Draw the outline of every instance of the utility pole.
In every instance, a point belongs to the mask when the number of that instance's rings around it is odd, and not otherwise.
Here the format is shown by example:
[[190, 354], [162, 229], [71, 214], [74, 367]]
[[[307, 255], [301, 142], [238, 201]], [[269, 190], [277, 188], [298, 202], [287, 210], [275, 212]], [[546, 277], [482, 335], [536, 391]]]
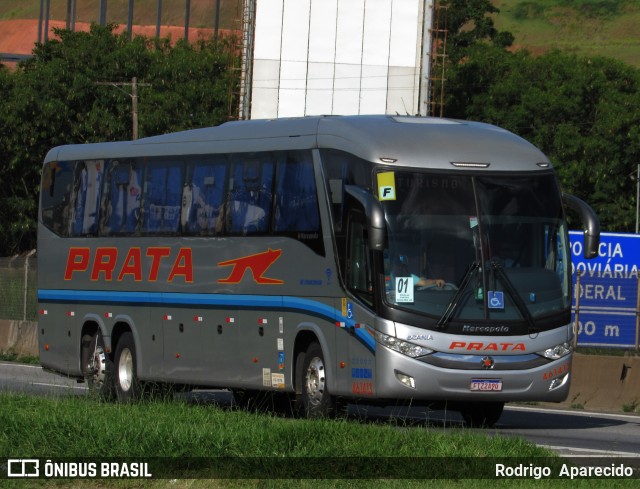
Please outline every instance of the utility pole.
[[[134, 140], [138, 139], [138, 86], [151, 86], [151, 84], [145, 83], [138, 83], [136, 77], [133, 77], [131, 82], [96, 82], [96, 85], [110, 85], [116, 87], [124, 93], [131, 97], [132, 101], [132, 139]], [[123, 86], [131, 86], [131, 93], [121, 88]]]
[[138, 86], [136, 77], [133, 76], [131, 86], [132, 112], [132, 139], [137, 141], [138, 137], [138, 95], [137, 88]]
[[50, 0], [46, 0], [46, 8], [44, 34], [44, 42], [47, 42], [48, 38], [49, 25], [50, 15]]
[[156, 29], [156, 38], [160, 39], [160, 30], [162, 14], [162, 0], [157, 0], [157, 8]]
[[128, 7], [128, 18], [127, 22], [128, 38], [130, 40], [132, 40], [133, 25], [133, 21], [134, 9], [133, 0], [129, 0]]
[[186, 0], [185, 13], [185, 19], [184, 38], [184, 42], [188, 44], [189, 33], [190, 15], [190, 0]]
[[105, 26], [107, 22], [106, 23], [107, 9], [107, 0], [100, 0], [99, 5], [99, 25], [101, 26]]

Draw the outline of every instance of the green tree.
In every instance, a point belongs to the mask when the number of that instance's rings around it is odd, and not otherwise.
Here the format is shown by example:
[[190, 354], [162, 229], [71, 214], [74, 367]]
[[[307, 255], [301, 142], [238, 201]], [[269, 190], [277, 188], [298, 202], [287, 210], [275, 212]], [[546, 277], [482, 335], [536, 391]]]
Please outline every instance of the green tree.
[[22, 63], [13, 74], [0, 68], [0, 87], [4, 96], [0, 102], [0, 126], [3, 130], [0, 146], [0, 175], [5, 191], [0, 196], [0, 256], [34, 248], [36, 240], [36, 223], [40, 167], [48, 150], [58, 145], [130, 139], [132, 135], [131, 97], [129, 87], [102, 85], [98, 82], [131, 82], [133, 77], [149, 85], [139, 89], [140, 136], [148, 136], [170, 131], [218, 124], [227, 119], [235, 82], [230, 68], [237, 60], [229, 44], [199, 41], [192, 45], [179, 42], [174, 46], [167, 40], [153, 41], [140, 37], [129, 40], [126, 34], [117, 35], [113, 33], [115, 25], [103, 26], [92, 25], [89, 32], [55, 31], [56, 37], [36, 46], [33, 57]]
[[0, 181], [3, 190], [0, 194], [0, 250], [5, 249], [13, 252], [20, 248], [15, 245], [23, 242], [24, 236], [29, 233], [30, 226], [28, 221], [23, 217], [30, 212], [32, 198], [24, 202], [24, 196], [29, 194], [26, 182], [12, 155], [16, 149], [12, 137], [23, 128], [17, 124], [11, 112], [12, 100], [7, 94], [11, 94], [15, 87], [15, 78], [4, 66], [0, 64], [0, 91], [3, 95], [0, 99], [0, 134], [4, 135], [0, 139]]
[[190, 45], [180, 41], [172, 48], [166, 39], [158, 44], [157, 48], [153, 53], [153, 61], [149, 69], [146, 80], [150, 82], [151, 87], [141, 87], [140, 110], [141, 134], [151, 135], [198, 127], [214, 126], [223, 122], [234, 114], [236, 82], [236, 73], [232, 68], [237, 59], [229, 54], [231, 50], [230, 43], [224, 43], [218, 46], [210, 42], [200, 40]]
[[511, 46], [515, 37], [509, 32], [501, 32], [496, 29], [490, 14], [495, 14], [501, 11], [489, 0], [445, 0], [440, 4], [446, 9], [447, 47], [447, 52], [450, 62], [456, 64], [466, 56], [467, 49], [480, 42], [485, 42], [503, 48]]

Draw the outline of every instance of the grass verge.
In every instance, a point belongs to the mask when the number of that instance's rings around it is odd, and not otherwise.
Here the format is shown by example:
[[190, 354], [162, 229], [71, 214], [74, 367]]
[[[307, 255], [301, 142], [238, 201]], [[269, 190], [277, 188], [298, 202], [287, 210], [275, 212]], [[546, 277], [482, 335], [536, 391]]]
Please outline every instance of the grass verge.
[[31, 355], [24, 355], [19, 353], [12, 349], [8, 350], [0, 353], [0, 361], [12, 362], [16, 362], [21, 363], [32, 365], [39, 365], [40, 361], [39, 357]]
[[0, 456], [64, 457], [368, 457], [491, 457], [524, 457], [549, 456], [548, 452], [520, 439], [505, 438], [500, 436], [488, 437], [476, 431], [452, 428], [446, 432], [415, 428], [399, 419], [384, 424], [361, 422], [344, 419], [325, 419], [313, 420], [284, 418], [273, 415], [174, 401], [151, 400], [129, 405], [96, 401], [86, 398], [64, 397], [48, 399], [16, 394], [1, 394], [0, 399], [0, 419], [4, 420], [0, 444]]
[[[85, 398], [65, 398], [45, 399], [24, 395], [0, 394], [0, 456], [4, 458], [31, 458], [106, 461], [121, 458], [142, 458], [154, 462], [154, 471], [177, 467], [184, 471], [155, 480], [31, 480], [27, 482], [4, 479], [2, 487], [127, 487], [187, 488], [217, 487], [424, 487], [428, 480], [419, 480], [425, 473], [430, 474], [429, 487], [454, 487], [463, 489], [477, 487], [479, 473], [492, 473], [497, 462], [551, 465], [558, 466], [563, 463], [549, 452], [521, 439], [464, 429], [434, 427], [424, 423], [412, 425], [397, 419], [384, 423], [361, 422], [350, 419], [326, 420], [302, 420], [176, 401], [147, 401], [130, 405], [104, 403]], [[506, 480], [491, 480], [492, 485], [514, 487], [594, 487], [633, 487], [633, 480]], [[436, 472], [440, 469], [455, 476], [448, 480], [440, 479]]]

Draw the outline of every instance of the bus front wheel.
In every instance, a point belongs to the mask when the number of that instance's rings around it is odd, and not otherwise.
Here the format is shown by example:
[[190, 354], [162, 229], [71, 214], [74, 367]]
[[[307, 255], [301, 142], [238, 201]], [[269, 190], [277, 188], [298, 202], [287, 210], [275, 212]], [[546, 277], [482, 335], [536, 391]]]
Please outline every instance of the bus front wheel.
[[131, 332], [125, 332], [120, 338], [117, 344], [114, 362], [115, 366], [115, 388], [118, 401], [123, 402], [128, 402], [138, 399], [141, 394], [141, 384], [137, 376], [137, 363], [134, 339]]
[[88, 385], [90, 394], [105, 400], [112, 400], [114, 396], [114, 387], [113, 383], [114, 367], [111, 359], [105, 350], [103, 337], [101, 331], [95, 332], [97, 333], [84, 335], [82, 339], [82, 369], [84, 378]]
[[310, 344], [301, 362], [302, 374], [299, 378], [301, 379], [300, 400], [303, 415], [312, 418], [331, 416], [335, 413], [335, 399], [329, 392], [327, 388], [327, 380], [324, 356], [320, 345], [314, 342]]

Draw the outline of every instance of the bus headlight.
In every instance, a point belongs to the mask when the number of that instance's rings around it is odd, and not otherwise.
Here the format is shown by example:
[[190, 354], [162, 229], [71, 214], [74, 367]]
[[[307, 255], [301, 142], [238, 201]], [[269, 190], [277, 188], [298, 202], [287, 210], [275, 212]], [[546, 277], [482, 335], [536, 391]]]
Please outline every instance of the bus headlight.
[[565, 342], [565, 343], [560, 344], [542, 351], [537, 352], [537, 354], [551, 360], [556, 360], [565, 356], [571, 353], [573, 349], [570, 343]]
[[411, 357], [415, 358], [427, 355], [434, 352], [433, 350], [408, 342], [401, 340], [396, 337], [387, 335], [377, 331], [375, 333], [376, 339], [380, 344], [390, 349]]

